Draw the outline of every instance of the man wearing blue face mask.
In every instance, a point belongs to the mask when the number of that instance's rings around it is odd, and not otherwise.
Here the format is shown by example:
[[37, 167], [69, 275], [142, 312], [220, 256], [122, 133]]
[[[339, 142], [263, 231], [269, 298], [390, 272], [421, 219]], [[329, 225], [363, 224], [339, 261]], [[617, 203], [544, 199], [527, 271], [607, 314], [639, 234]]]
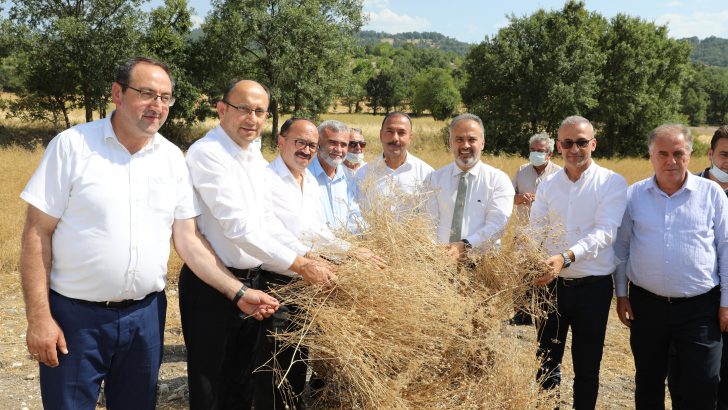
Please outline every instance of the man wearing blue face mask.
[[547, 133], [540, 133], [532, 136], [529, 140], [530, 153], [529, 156], [529, 162], [520, 166], [512, 181], [516, 194], [514, 198], [514, 204], [517, 205], [516, 210], [516, 214], [519, 222], [528, 223], [529, 214], [531, 205], [535, 199], [535, 193], [538, 186], [545, 178], [561, 169], [560, 166], [550, 161], [554, 148], [554, 140], [550, 138]]

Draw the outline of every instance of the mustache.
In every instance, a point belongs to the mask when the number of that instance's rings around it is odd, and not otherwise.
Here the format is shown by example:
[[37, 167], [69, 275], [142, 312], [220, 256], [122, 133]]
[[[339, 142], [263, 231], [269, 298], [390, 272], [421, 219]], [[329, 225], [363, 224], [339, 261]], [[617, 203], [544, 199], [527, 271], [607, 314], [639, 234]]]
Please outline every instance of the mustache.
[[306, 153], [301, 151], [297, 151], [295, 154], [295, 156], [306, 159], [311, 159], [312, 155], [310, 154], [306, 154]]
[[400, 143], [393, 141], [386, 144], [389, 146], [393, 146], [400, 147], [401, 145]]

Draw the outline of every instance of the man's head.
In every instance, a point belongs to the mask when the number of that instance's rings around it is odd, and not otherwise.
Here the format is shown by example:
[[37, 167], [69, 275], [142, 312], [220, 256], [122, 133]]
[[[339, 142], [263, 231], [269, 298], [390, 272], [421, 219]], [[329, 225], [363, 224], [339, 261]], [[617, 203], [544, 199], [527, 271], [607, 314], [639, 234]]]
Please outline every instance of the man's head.
[[450, 124], [450, 132], [449, 143], [452, 154], [456, 163], [461, 170], [466, 171], [478, 163], [479, 159], [484, 147], [484, 127], [482, 121], [478, 116], [468, 113], [457, 115]]
[[348, 126], [340, 121], [332, 120], [328, 120], [319, 124], [318, 128], [319, 140], [319, 147], [317, 155], [322, 162], [335, 169], [344, 161], [347, 153], [350, 136], [350, 130]]
[[535, 166], [544, 166], [551, 158], [553, 153], [555, 142], [547, 133], [539, 133], [532, 136], [529, 140], [529, 149], [530, 153], [529, 158], [530, 163]]
[[216, 107], [220, 120], [220, 125], [229, 137], [233, 139], [239, 146], [246, 148], [254, 140], [259, 137], [263, 129], [268, 113], [269, 96], [267, 90], [260, 84], [251, 80], [243, 80], [235, 79], [230, 82], [224, 92], [222, 99], [216, 103]]
[[675, 190], [682, 185], [686, 177], [692, 149], [692, 137], [689, 129], [681, 124], [665, 124], [654, 129], [650, 134], [648, 138], [648, 146], [650, 159], [655, 175], [658, 184], [663, 190], [668, 189]]
[[380, 138], [383, 148], [383, 154], [386, 159], [402, 158], [406, 155], [409, 144], [410, 146], [412, 135], [412, 123], [410, 118], [406, 113], [400, 112], [393, 112], [386, 115], [383, 121], [380, 131]]
[[559, 128], [557, 144], [558, 150], [564, 158], [566, 168], [582, 169], [589, 166], [591, 162], [591, 154], [595, 150], [597, 142], [594, 133], [593, 127], [589, 120], [580, 116], [570, 116], [563, 120]]
[[353, 164], [358, 164], [364, 162], [364, 151], [366, 146], [366, 142], [363, 136], [362, 130], [357, 128], [350, 128], [350, 137], [347, 155], [346, 156], [346, 162]]
[[278, 138], [278, 149], [283, 160], [293, 175], [301, 175], [309, 165], [312, 159], [318, 145], [319, 137], [317, 128], [313, 122], [307, 119], [293, 117], [287, 120], [282, 126]]
[[133, 138], [137, 137], [150, 138], [159, 130], [166, 120], [169, 113], [169, 108], [174, 102], [173, 92], [174, 84], [167, 65], [160, 61], [142, 57], [135, 57], [127, 61], [118, 67], [114, 83], [112, 87], [112, 102], [117, 106], [112, 121], [119, 138]]
[[728, 173], [728, 125], [723, 125], [716, 130], [711, 140], [710, 149], [708, 153], [713, 165], [722, 171]]

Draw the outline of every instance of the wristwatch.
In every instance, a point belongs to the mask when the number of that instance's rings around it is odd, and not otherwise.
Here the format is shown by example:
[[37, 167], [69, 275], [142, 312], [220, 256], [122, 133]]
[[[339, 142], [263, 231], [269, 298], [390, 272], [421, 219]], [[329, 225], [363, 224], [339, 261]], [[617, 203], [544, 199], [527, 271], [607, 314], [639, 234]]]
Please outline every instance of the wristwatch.
[[473, 246], [472, 245], [467, 239], [462, 239], [461, 241], [464, 243], [465, 249], [472, 249]]
[[571, 264], [572, 263], [571, 258], [568, 252], [569, 251], [565, 251], [561, 254], [564, 260], [564, 262], [562, 268], [568, 268]]

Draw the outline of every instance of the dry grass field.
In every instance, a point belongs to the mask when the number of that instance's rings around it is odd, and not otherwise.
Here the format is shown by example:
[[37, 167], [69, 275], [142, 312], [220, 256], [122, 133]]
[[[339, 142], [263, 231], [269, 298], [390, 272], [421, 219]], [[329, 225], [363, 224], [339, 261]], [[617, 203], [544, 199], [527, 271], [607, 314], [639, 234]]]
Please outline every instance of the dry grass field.
[[[4, 143], [0, 149], [0, 182], [3, 188], [0, 192], [0, 202], [3, 211], [0, 215], [0, 330], [0, 409], [41, 409], [37, 376], [37, 365], [29, 359], [25, 347], [25, 318], [18, 271], [19, 245], [25, 209], [25, 204], [18, 196], [39, 161], [43, 151], [42, 146], [25, 143], [22, 148], [16, 138], [15, 145]], [[170, 259], [168, 296], [169, 302], [165, 352], [166, 356], [162, 371], [159, 409], [186, 409], [184, 352], [176, 296], [176, 276], [180, 266], [180, 259], [174, 253]], [[613, 314], [610, 319], [601, 376], [602, 382], [598, 407], [602, 409], [632, 408], [632, 389], [633, 366], [628, 344], [628, 333]], [[415, 154], [437, 168], [451, 161], [449, 154], [443, 146], [439, 135], [445, 124], [428, 118], [418, 118], [414, 121], [416, 139], [412, 147]], [[369, 145], [367, 155], [369, 161], [381, 152], [378, 141], [378, 131], [382, 116], [333, 114], [325, 117], [340, 120], [363, 129]], [[651, 172], [649, 161], [642, 159], [597, 159], [598, 163], [623, 175], [631, 183], [649, 176]], [[483, 156], [484, 161], [512, 175], [524, 159], [513, 156]], [[535, 333], [532, 328], [508, 327], [504, 337], [533, 346]], [[562, 389], [562, 401], [570, 403], [571, 368], [568, 356], [564, 368], [566, 379]], [[693, 156], [690, 171], [699, 171], [708, 165], [708, 159], [704, 156]], [[16, 121], [0, 121], [0, 131], [7, 133], [21, 125]], [[703, 141], [713, 132], [711, 128], [703, 128], [696, 131]], [[200, 127], [200, 133], [214, 125], [213, 121]], [[270, 159], [276, 154], [266, 150], [265, 155]], [[74, 117], [74, 122], [82, 119]]]

